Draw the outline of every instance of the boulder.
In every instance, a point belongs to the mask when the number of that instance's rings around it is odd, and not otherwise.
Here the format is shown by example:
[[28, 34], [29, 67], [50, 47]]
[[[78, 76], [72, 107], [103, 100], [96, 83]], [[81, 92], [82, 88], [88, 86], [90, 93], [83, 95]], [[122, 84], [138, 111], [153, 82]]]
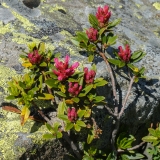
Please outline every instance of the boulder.
[[[136, 84], [134, 84], [133, 89], [128, 100], [122, 122], [123, 126], [128, 126], [128, 132], [136, 136], [139, 141], [146, 132], [151, 122], [160, 122], [160, 66], [160, 30], [159, 26], [160, 12], [159, 3], [154, 0], [119, 0], [115, 1], [111, 0], [71, 0], [67, 1], [63, 0], [50, 0], [42, 1], [38, 8], [31, 9], [25, 6], [22, 1], [12, 0], [5, 0], [0, 6], [0, 76], [0, 102], [6, 102], [5, 97], [7, 94], [7, 83], [12, 77], [22, 73], [24, 68], [20, 66], [19, 55], [23, 51], [27, 51], [27, 44], [33, 41], [37, 43], [41, 41], [45, 42], [48, 48], [55, 51], [52, 53], [61, 52], [63, 56], [69, 53], [73, 61], [78, 61], [84, 64], [89, 64], [84, 52], [72, 44], [70, 40], [77, 30], [82, 30], [89, 27], [88, 18], [89, 13], [95, 14], [97, 6], [109, 5], [112, 12], [112, 16], [111, 21], [117, 18], [121, 18], [121, 23], [115, 28], [115, 32], [118, 36], [117, 43], [111, 47], [116, 48], [127, 41], [130, 43], [132, 52], [136, 50], [143, 50], [146, 54], [145, 58], [141, 61], [137, 63], [137, 66], [144, 66], [146, 69], [145, 74], [147, 79], [142, 79]], [[0, 109], [0, 159], [8, 160], [24, 158], [28, 158], [28, 154], [24, 152], [29, 148], [34, 149], [35, 144], [42, 146], [46, 143], [42, 138], [42, 133], [47, 132], [44, 125], [31, 121], [27, 122], [22, 128], [20, 125], [19, 115], [14, 113], [9, 113]], [[97, 144], [101, 149], [110, 143], [110, 137], [112, 122], [102, 123], [104, 117], [106, 116], [107, 112], [104, 108], [99, 106], [95, 111], [95, 118], [99, 124], [103, 124], [102, 128], [103, 130], [102, 138]], [[126, 94], [129, 82], [125, 77], [125, 72], [120, 72], [117, 70], [116, 74], [118, 91], [117, 92], [122, 100]], [[103, 76], [104, 78], [109, 80], [109, 76], [107, 72], [106, 66], [102, 59], [98, 58], [95, 61], [98, 69], [97, 76]], [[109, 104], [112, 104], [112, 89], [110, 85], [102, 88], [97, 92], [105, 96]], [[112, 48], [108, 48], [107, 52], [112, 54]], [[60, 146], [55, 141], [55, 148]], [[65, 153], [71, 152], [65, 150]], [[45, 150], [47, 153], [48, 149]]]

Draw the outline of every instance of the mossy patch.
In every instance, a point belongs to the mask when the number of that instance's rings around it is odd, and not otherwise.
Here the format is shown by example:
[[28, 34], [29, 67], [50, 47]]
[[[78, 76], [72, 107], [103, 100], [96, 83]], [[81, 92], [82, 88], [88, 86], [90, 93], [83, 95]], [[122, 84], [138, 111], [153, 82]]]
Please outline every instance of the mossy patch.
[[156, 2], [152, 4], [154, 5], [153, 6], [158, 10], [160, 10], [160, 3]]

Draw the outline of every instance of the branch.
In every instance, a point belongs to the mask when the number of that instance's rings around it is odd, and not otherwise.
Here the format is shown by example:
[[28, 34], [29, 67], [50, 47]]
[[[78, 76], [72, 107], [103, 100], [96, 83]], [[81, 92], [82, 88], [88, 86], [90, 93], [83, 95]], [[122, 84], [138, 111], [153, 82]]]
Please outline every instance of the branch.
[[134, 82], [135, 77], [134, 75], [131, 79], [127, 93], [124, 101], [120, 112], [119, 115], [119, 117], [120, 119], [124, 111], [126, 104], [127, 101], [131, 90], [132, 86]]
[[116, 150], [119, 152], [117, 153], [123, 153], [123, 152], [135, 150], [141, 147], [142, 145], [143, 147], [143, 144], [147, 143], [145, 142], [141, 142], [141, 143], [131, 148], [126, 149], [124, 150], [120, 149]]
[[[65, 132], [61, 130], [60, 130], [63, 136], [63, 140], [64, 138], [71, 147], [73, 151], [79, 160], [83, 159], [82, 158], [82, 157], [79, 152], [79, 151], [74, 143], [70, 138], [67, 132]], [[38, 110], [38, 114], [39, 112], [40, 114], [47, 122], [49, 124], [52, 126], [53, 125], [51, 121], [44, 115], [42, 111]]]
[[116, 117], [118, 114], [118, 103], [116, 91], [116, 86], [115, 81], [111, 67], [104, 53], [100, 52], [99, 53], [101, 57], [102, 57], [106, 64], [111, 78], [111, 80], [113, 91], [113, 95], [115, 100], [115, 104], [116, 108], [115, 106], [115, 112], [114, 113]]
[[117, 117], [108, 106], [105, 105], [104, 107], [105, 107], [110, 115], [115, 119], [117, 119]]

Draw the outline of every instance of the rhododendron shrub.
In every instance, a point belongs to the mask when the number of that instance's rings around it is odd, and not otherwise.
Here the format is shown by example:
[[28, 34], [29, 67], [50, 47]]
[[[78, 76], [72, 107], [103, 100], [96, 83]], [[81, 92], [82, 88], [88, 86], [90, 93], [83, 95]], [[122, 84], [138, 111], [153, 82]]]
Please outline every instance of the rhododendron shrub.
[[[120, 127], [122, 114], [127, 106], [126, 103], [133, 83], [138, 83], [139, 79], [144, 77], [144, 67], [139, 68], [134, 64], [141, 60], [145, 54], [141, 51], [132, 52], [128, 43], [124, 47], [120, 46], [115, 48], [111, 57], [105, 50], [116, 43], [117, 36], [113, 32], [113, 28], [120, 23], [120, 18], [110, 22], [111, 12], [108, 5], [103, 6], [105, 7], [98, 7], [95, 15], [91, 14], [89, 16], [90, 27], [84, 31], [78, 31], [72, 41], [77, 46], [86, 51], [90, 63], [90, 67], [86, 67], [77, 62], [72, 62], [70, 57], [67, 52], [65, 57], [61, 58], [60, 54], [53, 54], [50, 50], [46, 50], [44, 42], [38, 44], [33, 43], [29, 45], [29, 51], [21, 56], [23, 66], [28, 69], [27, 74], [21, 75], [19, 79], [14, 78], [8, 83], [9, 87], [8, 86], [9, 96], [6, 98], [10, 100], [16, 99], [18, 102], [23, 107], [16, 112], [21, 114], [21, 125], [24, 125], [28, 119], [38, 120], [30, 115], [32, 107], [40, 114], [44, 121], [49, 132], [43, 135], [43, 138], [47, 139], [52, 138], [59, 138], [63, 137], [68, 142], [77, 158], [85, 160], [88, 159], [95, 159], [100, 155], [103, 159], [134, 158], [138, 159], [138, 156], [143, 158], [142, 154], [135, 155], [134, 146], [132, 150], [132, 144], [135, 140], [134, 136], [120, 133], [119, 129]], [[107, 110], [107, 114], [103, 121], [105, 122], [109, 119], [112, 123], [111, 132], [111, 142], [112, 148], [109, 154], [107, 149], [102, 152], [93, 144], [96, 144], [94, 140], [100, 138], [103, 131], [101, 127], [97, 123], [95, 119], [96, 115], [94, 108], [100, 105], [102, 106]], [[102, 59], [106, 64], [108, 70], [106, 70], [110, 77], [113, 93], [111, 93], [113, 100], [112, 109], [106, 101], [107, 97], [102, 96], [97, 93], [97, 88], [107, 85], [108, 82], [104, 79], [102, 74], [100, 78], [96, 76], [97, 69], [94, 63], [94, 58], [95, 56]], [[130, 81], [129, 88], [125, 100], [121, 99], [121, 95], [117, 95], [116, 82], [117, 73], [113, 74], [115, 67], [112, 66], [116, 66], [117, 70], [121, 70], [122, 72], [129, 71], [126, 75]], [[57, 122], [53, 125], [48, 117], [43, 113], [41, 109], [36, 103], [37, 99], [46, 102], [51, 101], [50, 107], [55, 109], [56, 111], [57, 118], [61, 119], [62, 123]], [[66, 138], [67, 134], [69, 136], [68, 131], [74, 134], [75, 137], [81, 136], [84, 129], [86, 137], [79, 143], [83, 144], [84, 154], [82, 154], [76, 146], [73, 141], [71, 142], [72, 137]]]

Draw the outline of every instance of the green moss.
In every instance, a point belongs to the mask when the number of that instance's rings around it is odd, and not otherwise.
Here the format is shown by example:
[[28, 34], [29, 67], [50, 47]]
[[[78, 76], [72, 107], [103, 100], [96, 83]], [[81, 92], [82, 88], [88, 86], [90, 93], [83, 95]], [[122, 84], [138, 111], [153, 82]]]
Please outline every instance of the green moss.
[[14, 29], [11, 24], [7, 23], [9, 24], [3, 25], [2, 21], [0, 24], [0, 34], [6, 34], [8, 32], [13, 32], [14, 30]]
[[50, 7], [49, 12], [51, 13], [57, 10], [61, 9], [65, 11], [64, 7], [60, 6], [57, 4], [55, 4], [54, 7]]
[[37, 27], [26, 18], [21, 15], [18, 13], [14, 11], [8, 6], [4, 3], [2, 3], [2, 7], [3, 6], [6, 8], [10, 9], [11, 13], [22, 23], [22, 27], [23, 27], [28, 31], [33, 31], [33, 29], [37, 29]]

